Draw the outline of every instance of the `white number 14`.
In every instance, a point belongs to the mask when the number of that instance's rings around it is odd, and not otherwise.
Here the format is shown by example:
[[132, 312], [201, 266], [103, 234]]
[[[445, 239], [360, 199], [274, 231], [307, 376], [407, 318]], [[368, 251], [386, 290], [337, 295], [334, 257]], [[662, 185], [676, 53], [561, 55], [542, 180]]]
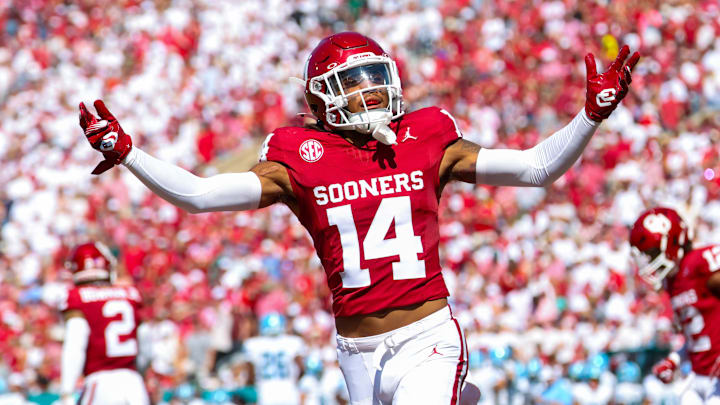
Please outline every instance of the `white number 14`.
[[[392, 256], [399, 256], [399, 261], [392, 262], [393, 279], [397, 280], [423, 278], [426, 276], [424, 260], [419, 260], [417, 254], [422, 252], [422, 245], [421, 238], [415, 235], [412, 223], [410, 199], [408, 195], [383, 199], [379, 206], [363, 242], [363, 252], [365, 260], [375, 259]], [[337, 226], [343, 251], [343, 264], [344, 270], [341, 275], [344, 288], [357, 288], [371, 285], [369, 269], [360, 268], [360, 249], [357, 231], [350, 205], [343, 205], [327, 209], [328, 224]], [[384, 239], [394, 221], [395, 227], [395, 238], [389, 239]]]

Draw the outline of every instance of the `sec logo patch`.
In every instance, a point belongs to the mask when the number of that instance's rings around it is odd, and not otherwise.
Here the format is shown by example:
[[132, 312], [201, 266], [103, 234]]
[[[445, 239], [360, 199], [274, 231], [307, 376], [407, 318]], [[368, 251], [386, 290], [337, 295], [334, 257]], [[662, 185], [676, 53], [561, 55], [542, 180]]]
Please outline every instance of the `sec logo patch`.
[[318, 161], [322, 157], [323, 153], [323, 148], [319, 141], [312, 139], [308, 139], [302, 143], [299, 149], [299, 153], [301, 158], [307, 162], [311, 163]]

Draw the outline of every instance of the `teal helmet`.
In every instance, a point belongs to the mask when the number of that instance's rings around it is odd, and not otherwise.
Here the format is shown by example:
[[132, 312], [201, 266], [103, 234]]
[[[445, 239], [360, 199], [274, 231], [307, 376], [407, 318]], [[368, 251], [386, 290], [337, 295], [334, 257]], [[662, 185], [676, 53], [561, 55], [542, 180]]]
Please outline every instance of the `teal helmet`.
[[499, 347], [494, 348], [489, 352], [491, 361], [494, 366], [498, 367], [502, 366], [504, 362], [510, 358], [512, 354], [510, 347], [505, 346]]
[[531, 378], [538, 378], [542, 369], [542, 363], [540, 359], [536, 357], [534, 357], [527, 363], [526, 367], [528, 375]]
[[305, 372], [310, 375], [318, 376], [322, 373], [323, 369], [323, 364], [322, 360], [319, 356], [313, 355], [309, 355], [311, 356], [306, 357], [304, 362]]
[[623, 382], [636, 383], [640, 381], [641, 375], [641, 370], [638, 364], [632, 361], [628, 361], [621, 364], [618, 368], [617, 373], [617, 377], [619, 382]]
[[610, 365], [610, 359], [607, 353], [599, 353], [592, 356], [588, 361], [589, 365], [592, 366], [597, 367], [604, 371], [608, 370]]
[[272, 312], [265, 315], [260, 319], [259, 326], [259, 331], [261, 335], [265, 336], [269, 336], [278, 335], [284, 333], [286, 328], [286, 320], [284, 316], [276, 312]]
[[577, 361], [572, 363], [569, 367], [568, 372], [568, 376], [572, 379], [577, 381], [582, 380], [586, 378], [586, 373], [588, 368], [585, 362]]

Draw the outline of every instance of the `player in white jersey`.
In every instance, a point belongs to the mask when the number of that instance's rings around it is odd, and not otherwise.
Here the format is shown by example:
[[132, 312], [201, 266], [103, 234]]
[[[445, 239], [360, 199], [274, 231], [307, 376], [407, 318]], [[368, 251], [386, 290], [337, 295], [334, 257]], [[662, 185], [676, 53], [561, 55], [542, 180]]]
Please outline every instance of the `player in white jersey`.
[[617, 383], [614, 394], [614, 400], [617, 405], [638, 405], [642, 404], [645, 396], [644, 390], [640, 380], [641, 378], [641, 369], [637, 363], [630, 361], [626, 361], [619, 366], [617, 372]]
[[312, 355], [305, 358], [304, 363], [304, 372], [298, 383], [301, 394], [301, 401], [303, 405], [324, 405], [322, 388], [322, 381], [323, 363], [321, 358], [317, 355]]
[[260, 336], [250, 338], [245, 341], [243, 350], [254, 367], [258, 394], [258, 405], [293, 405], [300, 404], [300, 393], [298, 389], [298, 383], [300, 375], [301, 354], [304, 350], [305, 344], [299, 336], [290, 335], [285, 333], [286, 325], [285, 317], [276, 313], [270, 313], [261, 317], [259, 326]]

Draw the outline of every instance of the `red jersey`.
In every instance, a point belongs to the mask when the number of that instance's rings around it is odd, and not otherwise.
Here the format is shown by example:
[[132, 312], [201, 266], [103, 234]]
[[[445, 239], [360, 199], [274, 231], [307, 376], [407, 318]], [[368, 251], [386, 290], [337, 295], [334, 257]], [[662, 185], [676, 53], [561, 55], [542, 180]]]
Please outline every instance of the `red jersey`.
[[138, 319], [138, 313], [141, 303], [141, 296], [135, 287], [129, 286], [96, 285], [77, 286], [69, 290], [67, 300], [62, 306], [62, 311], [77, 310], [82, 312], [90, 327], [90, 331], [86, 353], [86, 359], [83, 372], [86, 376], [96, 371], [119, 369], [136, 369], [135, 362], [138, 351], [137, 333]]
[[720, 310], [720, 300], [711, 293], [707, 286], [708, 279], [715, 271], [720, 270], [720, 244], [690, 251], [681, 261], [679, 270], [675, 276], [667, 278], [667, 290], [671, 298], [671, 303], [677, 319], [681, 326], [686, 339], [686, 348], [694, 372], [700, 375], [711, 376], [711, 371], [720, 357]]
[[387, 146], [373, 139], [362, 147], [355, 146], [335, 133], [306, 128], [288, 127], [275, 130], [265, 141], [260, 159], [281, 163], [286, 167], [299, 208], [298, 217], [313, 239], [315, 248], [325, 270], [329, 287], [333, 295], [333, 311], [336, 316], [366, 314], [447, 297], [448, 293], [441, 272], [438, 251], [438, 205], [440, 194], [439, 168], [445, 149], [462, 136], [452, 116], [439, 108], [431, 107], [407, 114], [391, 123], [390, 127], [397, 135], [397, 145]]

